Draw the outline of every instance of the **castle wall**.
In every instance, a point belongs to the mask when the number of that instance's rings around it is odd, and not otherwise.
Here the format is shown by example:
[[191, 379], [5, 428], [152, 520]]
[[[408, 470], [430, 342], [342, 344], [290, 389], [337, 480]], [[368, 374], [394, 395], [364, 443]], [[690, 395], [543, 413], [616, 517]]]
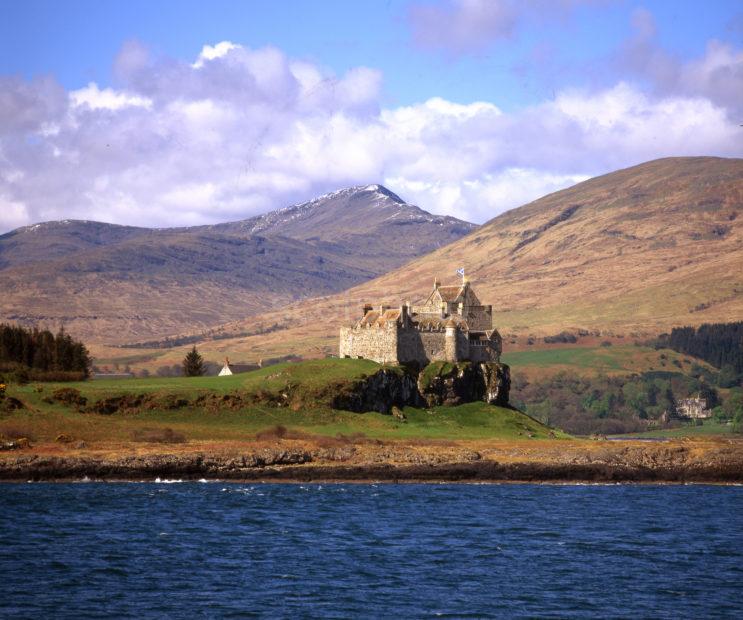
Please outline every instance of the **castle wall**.
[[456, 336], [456, 350], [457, 360], [468, 360], [470, 357], [470, 352], [469, 339], [468, 335], [458, 330], [457, 329]]
[[500, 354], [493, 346], [471, 345], [469, 348], [469, 357], [470, 361], [478, 363], [483, 362], [499, 362]]
[[[419, 331], [415, 329], [401, 329], [398, 335], [398, 361], [403, 362], [415, 361], [424, 364], [434, 361], [443, 361], [448, 360], [445, 331]], [[456, 336], [456, 351], [457, 359], [466, 359], [469, 351], [469, 344], [467, 336], [461, 332], [457, 331]]]
[[397, 351], [398, 347], [397, 328], [379, 328], [375, 327], [358, 329], [343, 327], [340, 331], [340, 339], [339, 356], [355, 358], [361, 357], [381, 363], [398, 363]]
[[404, 329], [400, 331], [398, 338], [398, 359], [402, 362], [416, 361], [422, 363], [439, 359], [445, 359], [445, 333], [436, 331], [430, 332], [413, 329]]

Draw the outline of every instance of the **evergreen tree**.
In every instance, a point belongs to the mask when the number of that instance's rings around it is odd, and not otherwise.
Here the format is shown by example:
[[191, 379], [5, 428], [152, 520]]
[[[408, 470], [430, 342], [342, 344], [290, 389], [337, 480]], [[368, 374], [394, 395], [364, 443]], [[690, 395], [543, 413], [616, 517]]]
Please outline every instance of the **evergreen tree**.
[[183, 361], [183, 374], [186, 376], [202, 376], [205, 370], [202, 356], [198, 352], [194, 344], [191, 351], [188, 352]]
[[30, 369], [46, 372], [60, 371], [67, 372], [80, 372], [87, 376], [91, 365], [91, 359], [85, 346], [80, 342], [76, 341], [61, 328], [56, 336], [47, 330], [29, 329], [18, 326], [6, 324], [0, 324], [0, 364], [14, 363]]

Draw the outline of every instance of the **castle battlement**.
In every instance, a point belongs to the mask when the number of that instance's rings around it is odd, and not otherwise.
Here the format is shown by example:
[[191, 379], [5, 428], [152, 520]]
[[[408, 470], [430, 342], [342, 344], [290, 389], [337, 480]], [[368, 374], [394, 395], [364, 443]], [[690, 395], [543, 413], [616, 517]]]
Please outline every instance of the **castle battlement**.
[[366, 304], [362, 307], [362, 316], [352, 327], [341, 327], [339, 351], [340, 357], [366, 358], [382, 363], [403, 363], [414, 362], [424, 365], [436, 360], [452, 361], [499, 362], [503, 341], [492, 323], [492, 306], [481, 304], [468, 281], [463, 279], [462, 285], [442, 286], [435, 280], [433, 289], [423, 303], [412, 305], [407, 302], [397, 307]]

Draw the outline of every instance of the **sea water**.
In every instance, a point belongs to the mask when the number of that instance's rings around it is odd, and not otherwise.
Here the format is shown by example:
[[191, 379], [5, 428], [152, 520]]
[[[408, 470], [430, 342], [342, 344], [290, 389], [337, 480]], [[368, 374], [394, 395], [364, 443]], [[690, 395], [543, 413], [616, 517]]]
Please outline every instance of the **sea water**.
[[743, 488], [734, 486], [638, 486], [406, 484], [244, 484], [191, 482], [166, 484], [130, 483], [0, 484], [0, 616], [18, 618], [266, 617], [369, 618], [469, 617], [564, 617], [743, 618]]

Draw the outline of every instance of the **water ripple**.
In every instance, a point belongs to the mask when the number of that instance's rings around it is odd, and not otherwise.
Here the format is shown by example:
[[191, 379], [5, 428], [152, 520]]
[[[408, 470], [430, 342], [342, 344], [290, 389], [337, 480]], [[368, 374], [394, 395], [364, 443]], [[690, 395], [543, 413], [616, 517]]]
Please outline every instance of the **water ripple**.
[[688, 486], [400, 485], [339, 485], [203, 484], [163, 480], [149, 484], [61, 484], [3, 485], [0, 495], [0, 617], [220, 617], [239, 618], [300, 616], [330, 618], [367, 617], [573, 617], [738, 618], [743, 616], [743, 544], [743, 487]]

